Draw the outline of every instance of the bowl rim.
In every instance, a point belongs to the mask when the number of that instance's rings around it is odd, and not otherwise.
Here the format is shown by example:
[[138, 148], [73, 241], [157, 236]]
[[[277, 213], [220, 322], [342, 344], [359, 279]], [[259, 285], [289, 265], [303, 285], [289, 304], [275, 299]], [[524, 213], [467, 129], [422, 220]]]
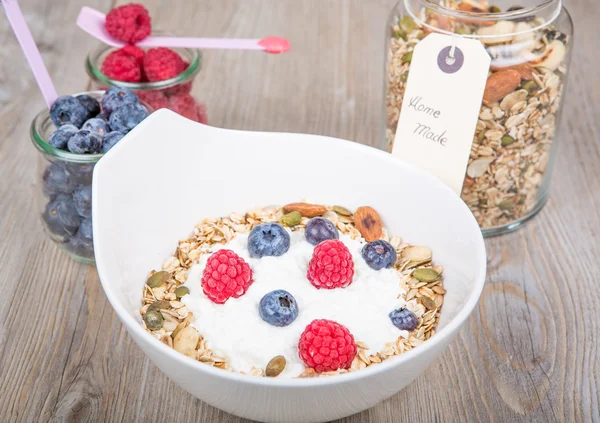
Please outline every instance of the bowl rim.
[[[431, 174], [384, 151], [368, 146], [338, 138], [320, 135], [278, 132], [246, 131], [224, 129], [203, 125], [211, 130], [230, 132], [251, 132], [256, 135], [263, 134], [269, 137], [292, 138], [297, 142], [297, 136], [319, 138], [320, 143], [324, 142], [336, 145], [340, 148], [356, 149], [364, 154], [408, 168], [418, 173], [430, 183], [438, 186], [440, 190], [448, 191], [460, 202], [458, 206], [464, 210], [470, 223], [468, 225], [475, 235], [476, 258], [479, 263], [474, 279], [475, 286], [461, 310], [436, 334], [418, 347], [386, 360], [375, 366], [370, 366], [361, 370], [328, 377], [296, 378], [270, 378], [241, 374], [212, 367], [184, 355], [167, 346], [147, 332], [123, 305], [116, 290], [105, 281], [107, 277], [104, 271], [104, 257], [96, 256], [96, 264], [103, 290], [115, 312], [136, 343], [139, 338], [169, 359], [177, 362], [185, 368], [206, 373], [211, 376], [217, 377], [244, 384], [269, 387], [304, 387], [333, 385], [347, 383], [373, 376], [409, 361], [420, 354], [436, 348], [457, 331], [469, 317], [478, 302], [484, 287], [487, 267], [486, 251], [483, 235], [475, 218], [469, 208], [452, 189]], [[138, 130], [152, 120], [165, 113], [175, 113], [165, 109], [156, 111], [133, 130]], [[93, 177], [93, 186], [97, 185], [98, 175], [103, 173], [104, 157], [96, 166]], [[118, 145], [104, 156], [109, 157], [117, 153], [123, 145]], [[96, 189], [94, 189], [92, 202], [94, 215], [96, 210]], [[95, 236], [94, 245], [95, 251], [99, 251], [96, 244], [97, 239]], [[149, 354], [138, 344], [146, 356]], [[132, 139], [125, 137], [123, 141], [128, 142]], [[94, 231], [96, 228], [96, 220], [94, 220]]]

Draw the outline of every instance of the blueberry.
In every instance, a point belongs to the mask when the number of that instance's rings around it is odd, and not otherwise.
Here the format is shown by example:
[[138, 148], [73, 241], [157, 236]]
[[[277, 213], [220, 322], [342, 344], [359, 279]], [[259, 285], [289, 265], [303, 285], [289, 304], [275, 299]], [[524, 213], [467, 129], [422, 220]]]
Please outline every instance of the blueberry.
[[86, 121], [84, 125], [82, 126], [82, 130], [87, 130], [95, 132], [102, 136], [110, 132], [110, 128], [108, 122], [100, 118], [93, 118]]
[[295, 320], [298, 314], [298, 306], [294, 297], [288, 292], [284, 290], [276, 290], [267, 294], [260, 300], [259, 307], [259, 313], [261, 318], [266, 322], [274, 326], [287, 326]]
[[68, 147], [69, 151], [74, 153], [81, 154], [95, 154], [101, 152], [102, 142], [102, 137], [98, 134], [89, 130], [81, 129], [70, 138], [68, 142]]
[[111, 148], [125, 136], [125, 133], [117, 131], [113, 131], [105, 135], [103, 139], [102, 150], [103, 153], [107, 153]]
[[67, 124], [71, 124], [79, 128], [80, 128], [87, 118], [88, 113], [86, 109], [75, 97], [69, 96], [62, 96], [57, 98], [57, 99], [51, 107], [50, 114], [51, 119], [57, 127]]
[[72, 179], [71, 174], [63, 167], [56, 163], [51, 163], [45, 170], [42, 176], [43, 186], [43, 191], [45, 195], [52, 199], [56, 198], [57, 194], [70, 194], [75, 190], [76, 184]]
[[95, 163], [69, 163], [66, 165], [69, 173], [70, 173], [71, 179], [75, 184], [87, 185], [91, 185], [92, 181], [92, 174]]
[[379, 270], [383, 268], [390, 268], [395, 264], [397, 257], [395, 248], [389, 243], [383, 240], [375, 240], [377, 241], [370, 242], [364, 245], [361, 252], [362, 257], [371, 268], [375, 270]]
[[91, 218], [91, 205], [92, 187], [80, 185], [74, 191], [72, 195], [74, 204], [76, 209], [80, 216], [87, 218]]
[[264, 223], [255, 227], [251, 232], [248, 238], [248, 249], [251, 257], [259, 258], [266, 256], [280, 256], [288, 251], [290, 244], [290, 236], [286, 230], [281, 225], [274, 223]]
[[115, 109], [112, 113], [109, 120], [110, 127], [115, 131], [128, 132], [136, 126], [148, 116], [148, 112], [142, 105], [131, 103], [130, 104], [126, 104]]
[[71, 124], [66, 124], [61, 126], [53, 133], [49, 139], [49, 144], [58, 149], [66, 150], [68, 141], [71, 137], [73, 135], [78, 131], [77, 127]]
[[307, 241], [311, 244], [315, 246], [321, 242], [327, 240], [335, 239], [339, 239], [339, 235], [338, 231], [333, 223], [329, 220], [325, 218], [319, 217], [315, 217], [310, 220], [307, 224], [305, 230], [305, 236]]
[[48, 228], [50, 232], [66, 240], [70, 236], [74, 235], [78, 229], [81, 219], [72, 201], [68, 197], [62, 196], [47, 204], [43, 216]]
[[102, 98], [102, 108], [104, 116], [108, 116], [116, 109], [121, 106], [125, 104], [134, 103], [138, 103], [139, 101], [138, 97], [130, 90], [128, 88], [118, 87], [112, 87], [108, 89]]
[[93, 258], [93, 244], [92, 219], [83, 219], [80, 224], [76, 234], [69, 241], [67, 245], [68, 250], [79, 256], [87, 258]]
[[410, 332], [416, 329], [418, 324], [418, 320], [414, 313], [407, 309], [403, 308], [399, 308], [392, 311], [389, 315], [392, 322], [397, 328], [401, 330], [405, 330]]
[[101, 108], [99, 102], [94, 98], [88, 95], [80, 95], [75, 98], [83, 105], [87, 112], [87, 119], [93, 118], [97, 116], [101, 112]]

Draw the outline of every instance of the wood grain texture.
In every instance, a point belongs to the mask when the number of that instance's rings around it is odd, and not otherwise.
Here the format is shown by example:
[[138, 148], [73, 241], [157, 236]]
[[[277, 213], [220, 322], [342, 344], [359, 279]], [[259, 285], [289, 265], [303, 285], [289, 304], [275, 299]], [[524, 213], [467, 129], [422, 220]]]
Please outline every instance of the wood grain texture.
[[[600, 397], [600, 317], [599, 248], [596, 238], [600, 224], [600, 78], [597, 39], [600, 8], [595, 0], [565, 0], [576, 24], [576, 45], [560, 135], [560, 143], [550, 202], [534, 220], [514, 234], [487, 240], [489, 271], [486, 287], [477, 309], [445, 355], [410, 386], [374, 408], [343, 420], [349, 423], [421, 421], [598, 421]], [[242, 422], [191, 397], [151, 365], [126, 334], [104, 296], [95, 269], [75, 263], [62, 254], [42, 233], [33, 199], [33, 179], [38, 154], [28, 140], [28, 125], [44, 104], [5, 18], [0, 21], [0, 293], [0, 421], [133, 421]], [[308, 132], [345, 138], [376, 146], [379, 142], [382, 114], [383, 30], [394, 0], [216, 0], [188, 1], [144, 0], [159, 27], [191, 35], [241, 37], [257, 37], [273, 34], [289, 37], [294, 53], [275, 57], [254, 52], [208, 51], [193, 93], [207, 102], [210, 122], [216, 126], [254, 130]], [[109, 0], [69, 1], [58, 7], [44, 0], [28, 0], [21, 5], [60, 93], [80, 91], [88, 84], [82, 60], [95, 43], [72, 23], [84, 3], [106, 11], [112, 6]]]

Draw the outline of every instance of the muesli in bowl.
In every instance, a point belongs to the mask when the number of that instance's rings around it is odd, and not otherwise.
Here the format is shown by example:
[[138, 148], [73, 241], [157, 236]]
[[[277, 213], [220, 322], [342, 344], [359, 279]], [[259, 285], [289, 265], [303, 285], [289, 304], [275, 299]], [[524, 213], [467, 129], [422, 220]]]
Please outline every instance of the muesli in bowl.
[[367, 206], [360, 207], [353, 212], [344, 207], [299, 203], [293, 203], [282, 207], [267, 207], [219, 218], [205, 218], [187, 239], [180, 240], [174, 254], [165, 261], [160, 270], [152, 270], [143, 289], [141, 313], [146, 330], [176, 351], [210, 366], [245, 374], [272, 377], [310, 377], [351, 372], [373, 365], [417, 347], [435, 334], [445, 293], [442, 266], [433, 264], [431, 248], [401, 242], [399, 236], [389, 236], [377, 211]]

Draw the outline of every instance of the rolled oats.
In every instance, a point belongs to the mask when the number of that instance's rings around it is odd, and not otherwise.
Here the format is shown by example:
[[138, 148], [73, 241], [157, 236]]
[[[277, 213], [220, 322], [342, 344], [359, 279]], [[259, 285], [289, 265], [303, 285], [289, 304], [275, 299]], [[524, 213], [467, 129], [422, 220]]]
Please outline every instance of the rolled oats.
[[[202, 254], [211, 254], [214, 244], [221, 244], [241, 233], [247, 233], [255, 226], [262, 223], [279, 221], [283, 215], [282, 208], [270, 207], [263, 209], [256, 209], [243, 215], [235, 213], [223, 218], [207, 218], [195, 227], [190, 238], [180, 241], [172, 257], [166, 260], [161, 269], [169, 273], [161, 285], [153, 288], [144, 283], [140, 313], [143, 318], [150, 312], [158, 314], [163, 320], [161, 326], [153, 326], [156, 330], [149, 328], [143, 319], [142, 324], [146, 330], [166, 345], [187, 356], [208, 365], [231, 371], [226, 359], [215, 356], [200, 333], [191, 325], [192, 314], [175, 294], [175, 290], [186, 281], [189, 268], [199, 260]], [[438, 265], [432, 268], [432, 251], [428, 247], [406, 244], [397, 236], [388, 237], [387, 230], [383, 227], [380, 237], [388, 239], [397, 252], [398, 259], [394, 267], [399, 273], [399, 284], [409, 288], [404, 298], [407, 308], [419, 319], [419, 323], [408, 339], [400, 336], [393, 342], [388, 342], [380, 352], [370, 353], [369, 345], [359, 340], [355, 341], [358, 353], [348, 370], [343, 369], [320, 374], [308, 367], [298, 378], [337, 375], [362, 369], [408, 351], [430, 338], [436, 331], [445, 292], [442, 275], [443, 267]], [[365, 240], [354, 224], [353, 213], [338, 206], [338, 213], [333, 213], [334, 208], [327, 206], [324, 216], [334, 221], [340, 232], [361, 240]], [[254, 376], [266, 377], [265, 369], [253, 367], [249, 373]], [[420, 281], [411, 275], [424, 268], [427, 281]], [[304, 228], [309, 219], [304, 217], [291, 231]], [[157, 272], [151, 270], [149, 277]], [[153, 316], [152, 323], [157, 319]], [[436, 273], [438, 277], [430, 276]]]

